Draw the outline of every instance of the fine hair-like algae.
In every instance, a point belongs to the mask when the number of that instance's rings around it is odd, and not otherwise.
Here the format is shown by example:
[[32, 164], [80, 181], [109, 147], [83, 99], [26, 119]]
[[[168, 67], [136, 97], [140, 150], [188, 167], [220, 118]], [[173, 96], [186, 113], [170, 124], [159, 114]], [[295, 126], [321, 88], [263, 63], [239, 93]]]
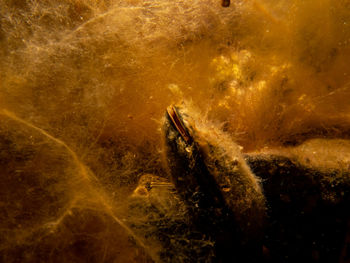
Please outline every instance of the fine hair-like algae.
[[[190, 100], [199, 118], [208, 119], [223, 131], [246, 152], [264, 152], [281, 154], [304, 164], [325, 169], [330, 165], [349, 171], [349, 145], [340, 140], [349, 140], [350, 128], [350, 5], [349, 1], [313, 0], [233, 0], [229, 8], [222, 8], [220, 0], [103, 0], [57, 0], [47, 1], [25, 0], [0, 0], [0, 140], [1, 144], [0, 223], [0, 261], [11, 262], [127, 262], [150, 262], [173, 258], [170, 251], [163, 252], [164, 238], [170, 247], [204, 248], [210, 259], [213, 244], [196, 236], [189, 240], [186, 235], [169, 238], [171, 230], [160, 227], [175, 221], [185, 230], [188, 218], [183, 203], [163, 189], [173, 189], [162, 163], [161, 127], [166, 106]], [[309, 144], [304, 150], [297, 145], [314, 138], [338, 139], [341, 146], [328, 145], [324, 140]], [[145, 174], [152, 174], [166, 180], [160, 180], [150, 191], [151, 180], [142, 179]], [[191, 252], [184, 251], [178, 258], [185, 261]], [[339, 156], [326, 149], [338, 146]], [[325, 199], [336, 200], [338, 195], [325, 195]]]

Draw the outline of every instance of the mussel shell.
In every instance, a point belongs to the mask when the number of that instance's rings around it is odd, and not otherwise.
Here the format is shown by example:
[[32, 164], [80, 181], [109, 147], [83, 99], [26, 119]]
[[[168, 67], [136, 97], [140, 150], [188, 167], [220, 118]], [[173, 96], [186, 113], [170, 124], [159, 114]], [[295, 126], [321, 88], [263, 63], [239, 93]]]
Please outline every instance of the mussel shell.
[[[265, 210], [263, 192], [256, 191], [255, 182], [251, 182], [251, 175], [245, 167], [243, 158], [238, 161], [234, 158], [230, 158], [224, 155], [214, 156], [218, 152], [222, 152], [219, 142], [213, 141], [206, 144], [211, 151], [205, 153], [204, 147], [197, 142], [199, 131], [194, 129], [190, 124], [190, 118], [183, 108], [177, 108], [176, 115], [179, 121], [174, 121], [174, 117], [167, 111], [164, 124], [165, 146], [165, 156], [170, 176], [180, 197], [187, 205], [192, 222], [192, 227], [202, 234], [215, 242], [217, 258], [223, 261], [249, 259], [251, 263], [253, 258], [261, 252], [262, 223]], [[187, 131], [187, 135], [183, 136], [182, 129]], [[186, 136], [190, 136], [191, 140], [186, 140]], [[183, 126], [180, 131], [179, 122]]]

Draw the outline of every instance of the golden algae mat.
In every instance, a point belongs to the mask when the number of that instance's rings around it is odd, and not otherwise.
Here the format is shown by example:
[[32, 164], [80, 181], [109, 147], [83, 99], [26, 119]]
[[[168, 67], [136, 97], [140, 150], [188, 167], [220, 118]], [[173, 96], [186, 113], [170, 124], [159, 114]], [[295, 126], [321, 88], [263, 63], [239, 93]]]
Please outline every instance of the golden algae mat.
[[[350, 2], [346, 0], [244, 0], [231, 1], [230, 7], [224, 9], [218, 0], [100, 0], [57, 0], [47, 1], [25, 0], [0, 0], [0, 262], [147, 262], [160, 261], [161, 242], [157, 236], [149, 236], [154, 218], [136, 205], [126, 205], [137, 201], [132, 196], [138, 181], [147, 173], [167, 178], [162, 162], [161, 128], [166, 107], [171, 104], [180, 104], [184, 101], [194, 106], [197, 115], [223, 130], [241, 146], [243, 152], [280, 151], [286, 147], [298, 145], [311, 138], [336, 139], [350, 139]], [[313, 165], [326, 166], [331, 162], [342, 165], [349, 163], [349, 145], [341, 142], [336, 151], [340, 154], [330, 153], [321, 140], [322, 156], [316, 158], [311, 145], [308, 159]], [[152, 197], [170, 221], [175, 219], [184, 208], [158, 186]], [[157, 184], [170, 188], [167, 182], [161, 181]], [[299, 156], [298, 147], [292, 154]]]

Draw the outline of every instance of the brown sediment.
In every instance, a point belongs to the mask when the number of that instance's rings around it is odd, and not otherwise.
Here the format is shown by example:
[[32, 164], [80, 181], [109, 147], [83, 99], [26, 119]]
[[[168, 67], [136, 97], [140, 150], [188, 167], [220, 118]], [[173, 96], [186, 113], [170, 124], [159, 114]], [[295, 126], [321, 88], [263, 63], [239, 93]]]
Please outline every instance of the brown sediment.
[[[65, 204], [66, 207], [56, 218], [49, 221], [43, 221], [41, 225], [40, 224], [21, 233], [21, 239], [17, 239], [17, 243], [25, 242], [42, 231], [49, 233], [44, 236], [54, 233], [67, 222], [67, 217], [71, 217], [73, 214], [73, 210], [85, 206], [95, 206], [95, 202], [104, 213], [117, 223], [126, 234], [135, 241], [137, 245], [155, 261], [157, 261], [157, 258], [138, 236], [134, 233], [132, 229], [115, 214], [115, 209], [111, 207], [110, 202], [108, 198], [101, 188], [97, 178], [93, 174], [79, 159], [76, 153], [63, 141], [54, 137], [44, 130], [19, 117], [5, 109], [1, 109], [0, 114], [20, 124], [19, 127], [24, 126], [39, 133], [42, 136], [57, 145], [62, 146], [68, 154], [76, 167], [78, 167], [78, 178], [84, 179], [75, 182], [80, 185], [72, 186], [68, 181], [66, 186], [73, 187], [73, 189], [66, 189], [69, 195], [73, 196], [70, 201]], [[74, 190], [74, 188], [81, 188], [86, 190], [88, 192], [82, 193], [78, 190]], [[42, 180], [46, 180], [50, 178], [46, 178], [44, 173]], [[33, 145], [31, 150], [34, 151], [36, 145]], [[94, 197], [94, 202], [88, 199]], [[90, 195], [87, 200], [85, 195]], [[23, 152], [24, 155], [28, 153]]]
[[[139, 219], [134, 213], [132, 218], [127, 216], [128, 199], [143, 174], [153, 174], [159, 177], [167, 177], [161, 161], [162, 151], [160, 127], [166, 106], [176, 105], [185, 99], [192, 102], [201, 113], [195, 120], [209, 119], [217, 129], [225, 130], [231, 140], [242, 146], [242, 152], [259, 152], [282, 148], [300, 145], [312, 138], [350, 140], [350, 91], [349, 8], [348, 1], [274, 1], [270, 0], [230, 1], [230, 8], [223, 8], [219, 0], [99, 0], [18, 1], [0, 1], [0, 106], [2, 113], [0, 146], [2, 179], [0, 205], [2, 219], [0, 223], [0, 256], [6, 255], [5, 262], [25, 262], [26, 257], [36, 261], [69, 261], [111, 262], [114, 258], [123, 262], [129, 258], [125, 255], [143, 255], [137, 260], [142, 261], [146, 257], [137, 241], [128, 241], [130, 235], [121, 224], [128, 226], [153, 255], [157, 254], [157, 239], [145, 239], [142, 231], [136, 233], [130, 219]], [[295, 152], [297, 162], [309, 167], [323, 163], [323, 171], [334, 165], [343, 170], [335, 176], [323, 177], [323, 182], [331, 179], [337, 184], [348, 169], [345, 150], [348, 144], [344, 144], [335, 158], [320, 150], [305, 159], [305, 153]], [[325, 191], [324, 195], [329, 201], [339, 200], [341, 193]], [[317, 146], [326, 149], [331, 148], [327, 139]], [[48, 236], [46, 231], [45, 224], [56, 230]], [[162, 236], [168, 243], [172, 243], [171, 234]], [[313, 207], [313, 197], [309, 198], [307, 210]], [[167, 219], [174, 214], [165, 209]], [[288, 201], [289, 196], [283, 193], [281, 199]], [[229, 193], [230, 188], [223, 185], [224, 193]], [[151, 197], [146, 194], [143, 200], [147, 203]], [[20, 251], [14, 244], [22, 243]], [[210, 153], [208, 146], [202, 153]], [[229, 144], [219, 141], [225, 148]], [[146, 223], [139, 228], [148, 228]], [[198, 144], [205, 145], [204, 139]], [[334, 162], [327, 160], [328, 155]]]

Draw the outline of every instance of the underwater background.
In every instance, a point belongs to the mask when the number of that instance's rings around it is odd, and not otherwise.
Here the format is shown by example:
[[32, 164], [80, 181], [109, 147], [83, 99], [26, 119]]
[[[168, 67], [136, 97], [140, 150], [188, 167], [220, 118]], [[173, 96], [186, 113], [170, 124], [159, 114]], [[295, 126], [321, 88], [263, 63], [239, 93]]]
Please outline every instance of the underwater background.
[[[150, 212], [138, 211], [129, 199], [141, 178], [147, 173], [167, 178], [163, 163], [162, 126], [167, 105], [185, 102], [193, 106], [192, 112], [224, 131], [239, 145], [242, 152], [283, 151], [313, 138], [350, 140], [350, 0], [233, 0], [228, 8], [223, 8], [218, 0], [54, 0], [48, 1], [26, 0], [0, 0], [0, 262], [145, 262], [162, 261], [159, 256], [163, 243], [157, 235], [150, 236], [153, 219]], [[325, 145], [321, 156], [311, 158], [312, 163], [319, 166], [336, 165], [350, 169], [350, 145], [345, 143], [329, 154]], [[158, 189], [154, 196], [168, 218], [174, 219], [183, 208], [173, 204], [168, 193]]]

